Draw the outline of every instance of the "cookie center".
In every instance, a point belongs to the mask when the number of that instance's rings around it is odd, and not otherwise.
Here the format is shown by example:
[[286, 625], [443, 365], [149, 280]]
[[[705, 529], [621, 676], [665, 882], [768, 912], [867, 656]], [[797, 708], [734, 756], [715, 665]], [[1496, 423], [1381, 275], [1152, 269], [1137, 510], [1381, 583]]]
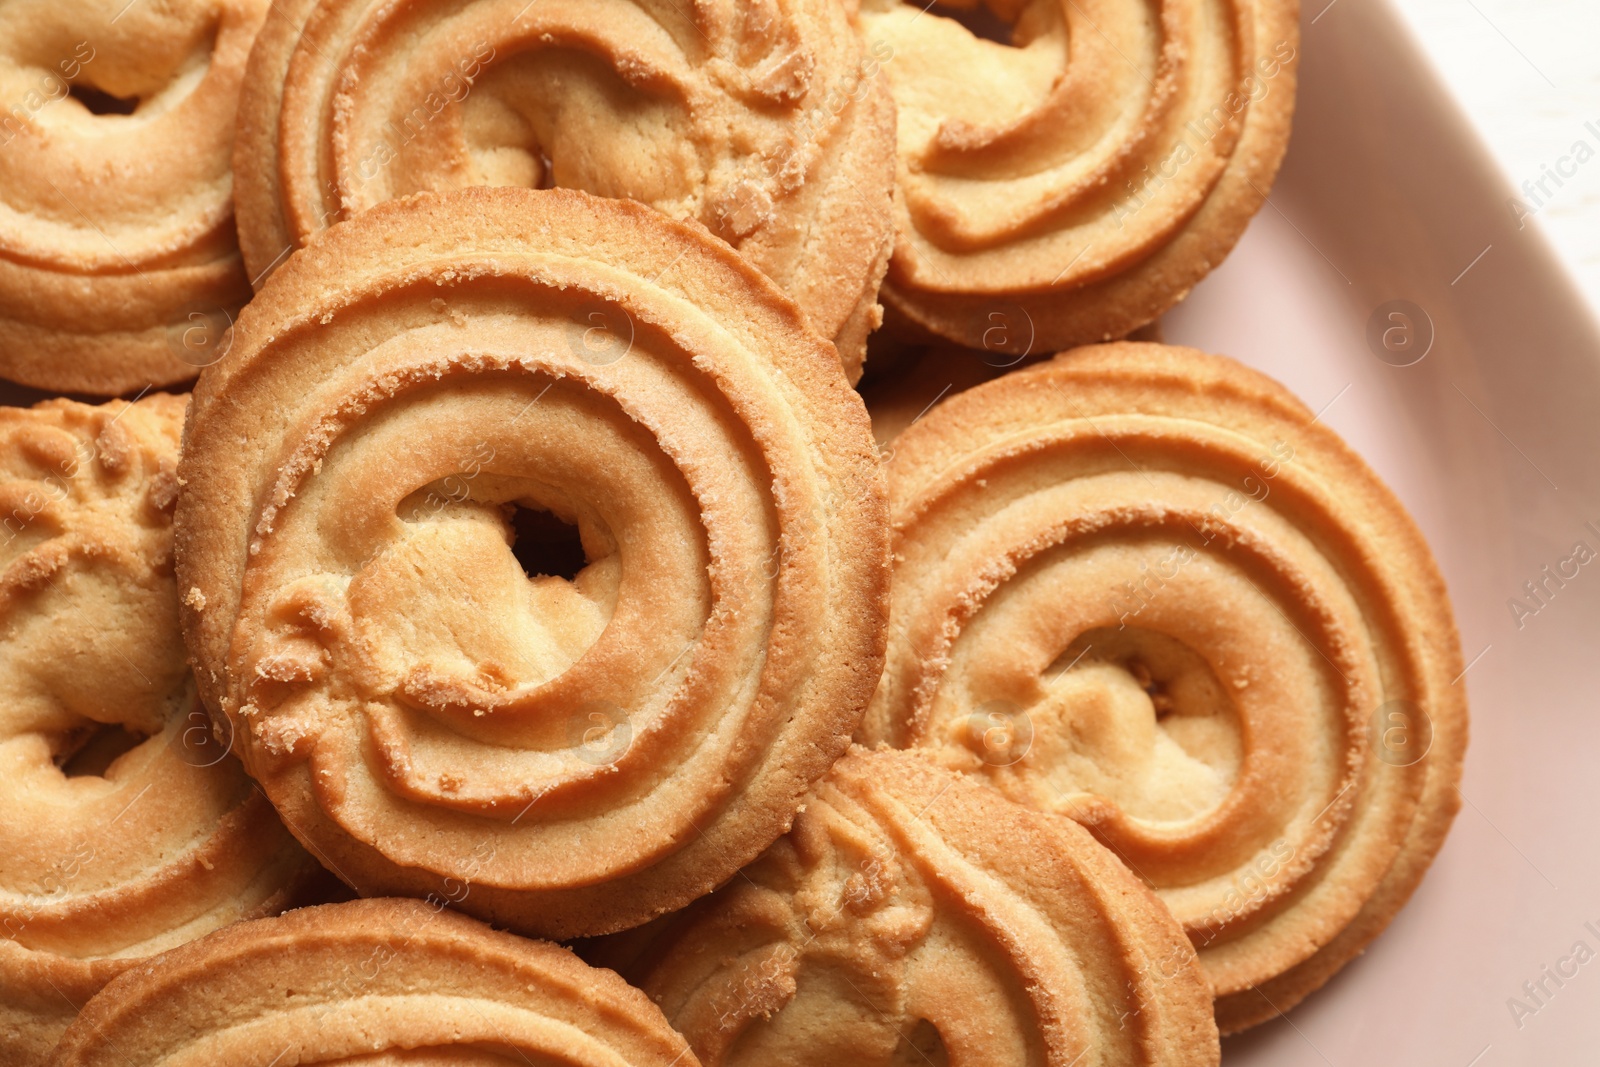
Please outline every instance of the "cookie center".
[[69, 91], [69, 95], [84, 107], [90, 114], [98, 116], [112, 115], [125, 116], [132, 115], [141, 102], [137, 96], [124, 97], [105, 92], [87, 84], [73, 84]]
[[406, 524], [406, 535], [361, 579], [363, 601], [376, 597], [404, 608], [405, 629], [383, 626], [388, 642], [398, 642], [408, 650], [400, 658], [450, 667], [452, 672], [478, 678], [492, 688], [550, 681], [571, 666], [596, 641], [615, 608], [619, 573], [614, 543], [593, 517], [582, 518], [556, 500], [545, 498], [518, 479], [468, 471], [425, 486], [402, 501], [398, 514]]
[[941, 1034], [935, 1025], [927, 1019], [921, 1019], [907, 1032], [903, 1033], [890, 1062], [891, 1067], [920, 1067], [925, 1064], [934, 1067], [948, 1067], [949, 1056]]
[[1039, 699], [1025, 706], [995, 700], [953, 724], [954, 740], [978, 756], [986, 772], [1010, 792], [1022, 791], [1032, 803], [1054, 809], [1066, 807], [1086, 793], [1110, 800], [1131, 818], [1158, 823], [1182, 822], [1211, 811], [1223, 802], [1238, 777], [1243, 748], [1239, 714], [1234, 702], [1207, 660], [1184, 642], [1152, 629], [1103, 627], [1082, 633], [1039, 677]]
[[513, 538], [512, 553], [529, 579], [548, 577], [574, 581], [588, 563], [579, 528], [544, 509], [517, 504], [511, 504], [509, 521]]
[[145, 735], [118, 723], [102, 724], [91, 723], [60, 738], [53, 759], [65, 777], [104, 777], [117, 759], [134, 749], [146, 739]]
[[599, 195], [683, 207], [692, 199], [696, 160], [683, 143], [690, 121], [680, 102], [628, 82], [601, 58], [570, 48], [549, 48], [511, 56], [487, 66], [480, 78], [460, 92], [461, 128], [478, 184], [547, 188], [576, 188]]
[[980, 3], [961, 4], [957, 3], [935, 2], [930, 5], [911, 0], [902, 0], [903, 4], [923, 12], [928, 16], [947, 19], [961, 26], [975, 38], [1007, 46], [1014, 46], [1014, 28], [1012, 22], [1002, 17], [986, 4]]
[[972, 2], [924, 4], [889, 0], [863, 0], [860, 18], [863, 37], [872, 55], [892, 54], [885, 66], [899, 106], [899, 143], [903, 153], [920, 156], [946, 135], [943, 130], [1000, 130], [1022, 120], [1044, 103], [1066, 72], [1067, 28], [1060, 5], [1043, 0], [1009, 5], [1010, 21], [989, 6]]

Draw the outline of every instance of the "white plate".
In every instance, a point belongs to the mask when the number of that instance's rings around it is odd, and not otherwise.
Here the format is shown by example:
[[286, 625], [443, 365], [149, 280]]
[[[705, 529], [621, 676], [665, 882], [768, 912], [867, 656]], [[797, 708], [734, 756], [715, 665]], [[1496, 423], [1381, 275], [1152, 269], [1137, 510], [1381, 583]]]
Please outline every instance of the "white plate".
[[[1472, 731], [1460, 814], [1442, 853], [1413, 899], [1369, 951], [1287, 1016], [1223, 1043], [1228, 1065], [1423, 1065], [1447, 1067], [1600, 1063], [1600, 676], [1600, 328], [1535, 228], [1518, 229], [1506, 202], [1512, 194], [1391, 10], [1380, 0], [1304, 0], [1302, 80], [1294, 138], [1274, 194], [1230, 259], [1163, 321], [1167, 340], [1234, 356], [1282, 380], [1367, 458], [1415, 514], [1448, 579], [1467, 659]], [[1367, 342], [1369, 320], [1380, 306], [1400, 299], [1422, 308], [1434, 326], [1431, 350], [1412, 366], [1379, 359]], [[1581, 540], [1597, 557], [1536, 602], [1523, 587], [1570, 557]]]

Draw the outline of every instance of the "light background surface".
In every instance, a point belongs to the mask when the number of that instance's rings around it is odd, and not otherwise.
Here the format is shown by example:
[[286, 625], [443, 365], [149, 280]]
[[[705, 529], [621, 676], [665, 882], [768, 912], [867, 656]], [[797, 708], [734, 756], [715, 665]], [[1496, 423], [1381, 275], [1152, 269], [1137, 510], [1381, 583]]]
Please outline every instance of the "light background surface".
[[[1394, 0], [1397, 10], [1508, 178], [1581, 286], [1591, 306], [1600, 309], [1600, 3], [1595, 0]], [[1324, 11], [1325, 0], [1301, 0], [1312, 17], [1335, 18], [1338, 3]], [[1595, 155], [1579, 164], [1574, 148], [1581, 140]]]

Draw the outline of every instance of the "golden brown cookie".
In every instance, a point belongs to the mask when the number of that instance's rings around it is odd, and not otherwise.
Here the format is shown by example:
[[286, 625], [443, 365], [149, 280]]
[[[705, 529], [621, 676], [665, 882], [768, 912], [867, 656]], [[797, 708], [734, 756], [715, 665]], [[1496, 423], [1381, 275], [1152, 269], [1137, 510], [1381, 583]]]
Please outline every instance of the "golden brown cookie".
[[175, 1064], [330, 1064], [503, 1067], [513, 1064], [552, 1067], [699, 1067], [693, 1055], [647, 998], [612, 972], [590, 967], [559, 946], [498, 932], [432, 902], [380, 898], [303, 909], [275, 918], [239, 924], [168, 953], [121, 976], [94, 999], [51, 1056], [50, 1067], [136, 1067]]
[[1454, 814], [1467, 728], [1460, 649], [1445, 588], [1427, 546], [1401, 506], [1359, 458], [1280, 385], [1229, 360], [1178, 347], [1123, 343], [1079, 349], [951, 398], [898, 437], [889, 473], [896, 556], [889, 661], [861, 731], [868, 739], [915, 747], [1028, 805], [1078, 818], [1154, 887], [1198, 947], [1226, 1033], [1289, 1009], [1363, 948], [1405, 902], [1440, 846]]
[[277, 5], [252, 58], [237, 155], [241, 241], [253, 276], [266, 274], [314, 232], [398, 195], [475, 186], [567, 187], [647, 202], [675, 218], [699, 220], [779, 283], [836, 346], [852, 380], [859, 377], [866, 336], [881, 320], [876, 295], [893, 241], [894, 103], [834, 0], [700, 0], [689, 4], [658, 0], [481, 0], [393, 4], [370, 0], [288, 0]]
[[[917, 331], [1019, 358], [1126, 335], [1173, 305], [1226, 256], [1268, 193], [1286, 145], [1295, 94], [1298, 37], [1296, 0], [1240, 0], [1234, 2], [1099, 0], [956, 0], [943, 7], [973, 27], [918, 2], [859, 0], [861, 33], [893, 87], [899, 113], [898, 239], [882, 298], [889, 311]], [[972, 32], [1001, 19], [1010, 24], [996, 41]]]
[[785, 830], [805, 790], [846, 747], [881, 667], [888, 563], [884, 489], [865, 411], [829, 348], [789, 300], [726, 245], [637, 203], [574, 192], [477, 188], [383, 204], [331, 230], [282, 266], [240, 319], [232, 353], [202, 375], [188, 425], [177, 522], [184, 623], [208, 705], [234, 722], [244, 762], [297, 832], [360, 892], [418, 895], [470, 882], [463, 910], [547, 937], [609, 932], [683, 905], [731, 876]]
[[35, 387], [107, 395], [187, 380], [225, 349], [228, 324], [250, 294], [234, 233], [231, 168], [236, 103], [251, 42], [267, 9], [266, 0], [165, 0], [133, 4], [108, 0], [0, 0], [0, 375]]
[[643, 985], [707, 1067], [862, 1064], [1036, 1064], [1053, 1067], [1092, 1062], [1110, 1067], [1216, 1065], [1220, 1054], [1207, 986], [1189, 942], [1148, 889], [1076, 824], [1027, 809], [913, 754], [855, 749], [818, 785], [790, 834], [700, 907], [644, 976]]
[[37, 1064], [87, 998], [110, 978], [138, 960], [247, 916], [269, 913], [285, 904], [287, 888], [312, 867], [218, 737], [194, 694], [178, 624], [171, 535], [179, 431], [187, 398], [157, 393], [131, 405], [120, 401], [94, 407], [57, 399], [32, 409], [0, 408], [0, 678], [0, 934], [0, 1062]]

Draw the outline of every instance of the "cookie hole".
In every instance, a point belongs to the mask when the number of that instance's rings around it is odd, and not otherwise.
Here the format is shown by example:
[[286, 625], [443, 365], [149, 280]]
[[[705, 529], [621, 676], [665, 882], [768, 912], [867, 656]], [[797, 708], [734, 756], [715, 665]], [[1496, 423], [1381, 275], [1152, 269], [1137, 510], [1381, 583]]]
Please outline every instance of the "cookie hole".
[[949, 1057], [942, 1038], [935, 1025], [923, 1018], [909, 1032], [902, 1035], [891, 1060], [892, 1067], [948, 1067]]
[[562, 520], [551, 512], [519, 505], [509, 505], [511, 511], [509, 515], [513, 535], [512, 552], [528, 577], [548, 576], [573, 581], [588, 562], [577, 527]]
[[979, 3], [969, 8], [938, 2], [928, 5], [911, 0], [906, 0], [909, 5], [924, 11], [929, 15], [947, 18], [960, 24], [976, 37], [1010, 47], [1015, 47], [1013, 27], [1010, 23], [1000, 17], [985, 4]]
[[68, 93], [92, 114], [98, 116], [116, 115], [121, 116], [128, 116], [134, 113], [140, 102], [137, 97], [119, 97], [85, 84], [73, 84]]
[[1126, 668], [1135, 681], [1144, 691], [1150, 699], [1158, 722], [1164, 720], [1173, 710], [1173, 701], [1164, 682], [1154, 677], [1146, 664], [1138, 660], [1132, 660], [1126, 664]]
[[1080, 635], [1045, 672], [1044, 677], [1053, 681], [1068, 670], [1083, 665], [1112, 664], [1121, 669], [1148, 696], [1157, 722], [1172, 728], [1177, 720], [1231, 714], [1232, 700], [1204, 656], [1183, 642], [1168, 635], [1134, 626], [1097, 628]]
[[103, 777], [116, 760], [146, 740], [145, 736], [130, 730], [120, 724], [97, 724], [71, 734], [55, 757], [55, 763], [67, 778], [91, 776]]

